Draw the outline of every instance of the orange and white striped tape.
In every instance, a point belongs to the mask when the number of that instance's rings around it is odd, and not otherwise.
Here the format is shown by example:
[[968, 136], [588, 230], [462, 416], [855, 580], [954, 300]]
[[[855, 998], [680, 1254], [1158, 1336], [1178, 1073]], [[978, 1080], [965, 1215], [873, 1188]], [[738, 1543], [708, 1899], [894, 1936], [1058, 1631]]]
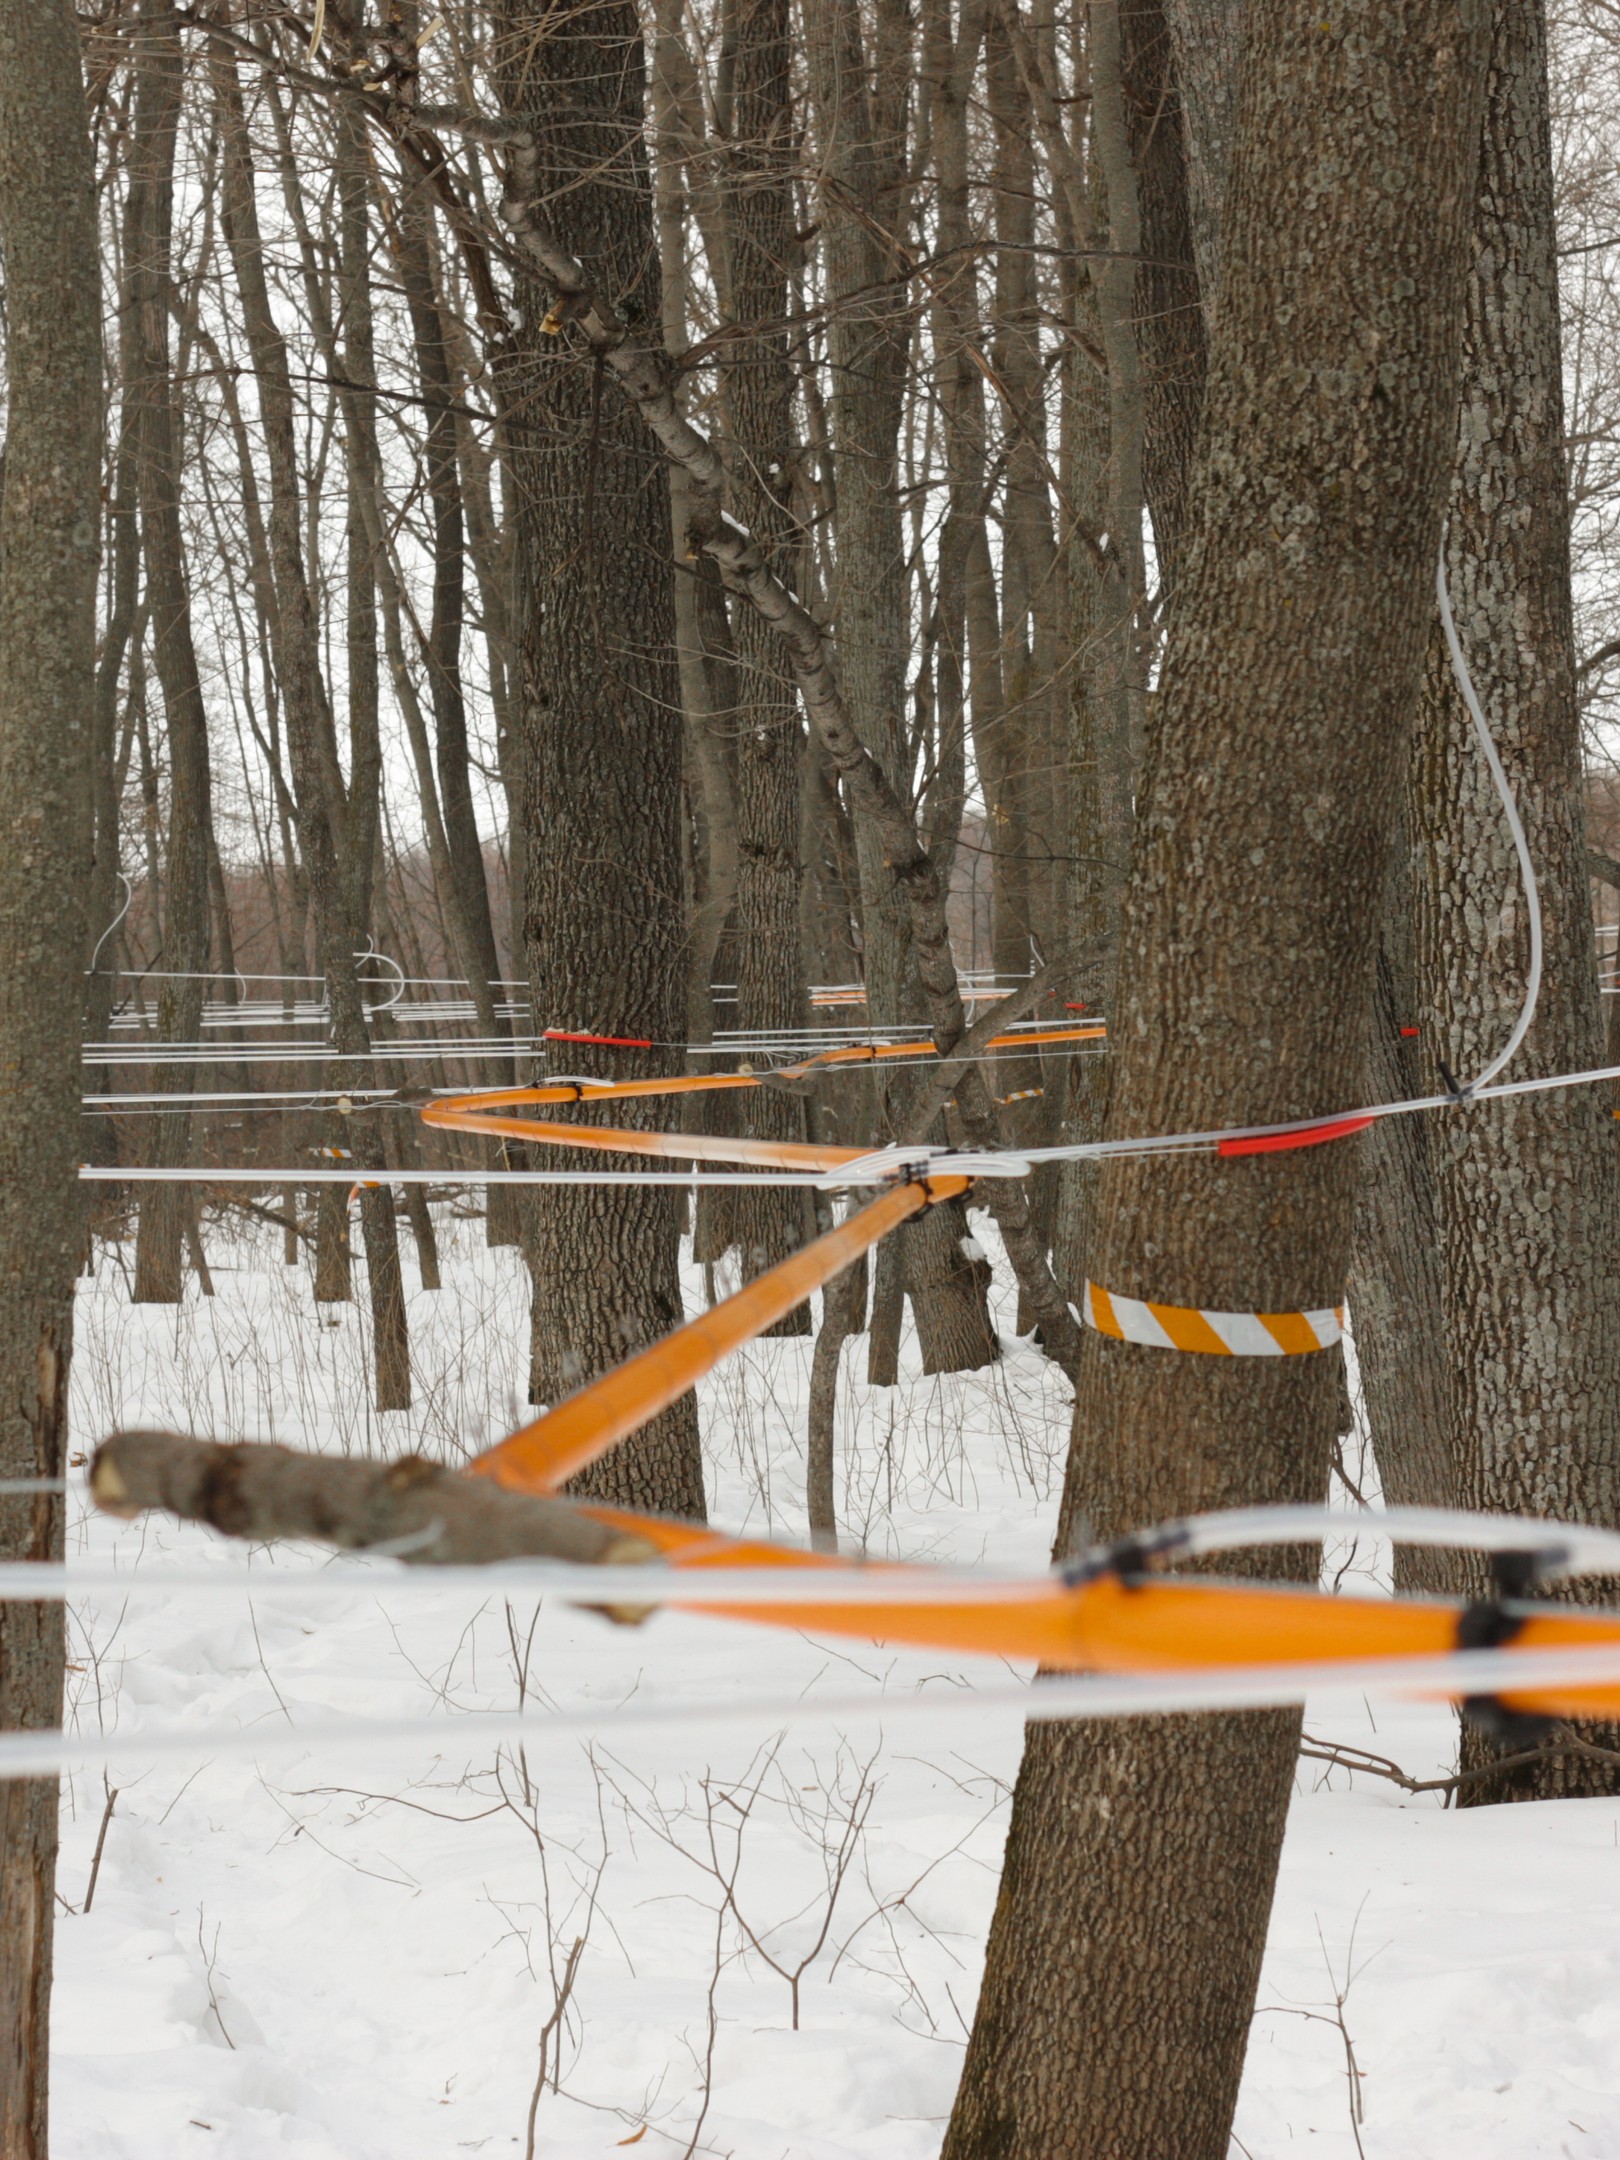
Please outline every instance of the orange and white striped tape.
[[1183, 1351], [1232, 1356], [1280, 1356], [1304, 1354], [1331, 1347], [1343, 1337], [1344, 1307], [1281, 1313], [1226, 1312], [1173, 1306], [1121, 1296], [1087, 1280], [1084, 1289], [1081, 1318], [1097, 1332], [1128, 1342]]

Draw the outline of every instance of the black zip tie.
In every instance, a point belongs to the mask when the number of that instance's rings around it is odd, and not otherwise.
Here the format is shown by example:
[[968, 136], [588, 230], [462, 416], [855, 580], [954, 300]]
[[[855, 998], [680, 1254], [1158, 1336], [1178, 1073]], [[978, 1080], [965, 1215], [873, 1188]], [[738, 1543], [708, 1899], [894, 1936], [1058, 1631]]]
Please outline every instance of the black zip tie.
[[1127, 1588], [1137, 1588], [1154, 1571], [1154, 1561], [1164, 1556], [1175, 1547], [1151, 1543], [1139, 1535], [1129, 1535], [1101, 1548], [1094, 1546], [1064, 1562], [1056, 1571], [1065, 1588], [1078, 1589], [1111, 1574]]
[[1475, 1088], [1472, 1084], [1466, 1088], [1460, 1085], [1444, 1060], [1437, 1057], [1436, 1061], [1437, 1069], [1449, 1096], [1454, 1104], [1460, 1107], [1466, 1107], [1471, 1103]]
[[[1509, 1644], [1521, 1636], [1529, 1616], [1525, 1611], [1509, 1611], [1502, 1600], [1529, 1598], [1559, 1555], [1525, 1550], [1510, 1550], [1491, 1555], [1489, 1564], [1491, 1595], [1468, 1603], [1459, 1616], [1456, 1643], [1457, 1649], [1495, 1649]], [[1495, 1693], [1465, 1697], [1460, 1704], [1461, 1713], [1478, 1729], [1496, 1741], [1531, 1746], [1543, 1744], [1556, 1728], [1557, 1720], [1509, 1708]]]

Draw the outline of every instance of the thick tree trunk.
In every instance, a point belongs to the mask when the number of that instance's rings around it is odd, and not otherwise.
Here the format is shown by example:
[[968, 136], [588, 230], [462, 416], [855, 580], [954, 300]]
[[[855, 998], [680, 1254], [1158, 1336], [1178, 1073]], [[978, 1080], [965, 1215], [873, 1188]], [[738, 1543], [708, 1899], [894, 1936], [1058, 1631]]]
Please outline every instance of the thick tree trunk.
[[[85, 890], [90, 866], [89, 761], [103, 429], [99, 262], [93, 169], [74, 13], [64, 0], [0, 0], [0, 251], [7, 306], [7, 424], [0, 489], [0, 788], [9, 842], [0, 852], [0, 1058], [6, 1074], [6, 1116], [0, 1123], [0, 1478], [57, 1480], [63, 1475], [74, 1284], [81, 1254], [79, 1071]], [[0, 2148], [9, 2160], [47, 2160], [48, 2021], [52, 1963], [58, 1791], [54, 1778], [0, 1783]], [[59, 1604], [0, 1604], [0, 1728], [53, 1728], [62, 1716], [63, 1610]], [[46, 1492], [0, 1498], [0, 1558], [61, 1562], [65, 1501]]]
[[[1109, 1132], [1122, 1136], [1323, 1114], [1353, 1099], [1365, 1076], [1365, 1033], [1387, 850], [1411, 702], [1421, 670], [1448, 456], [1486, 27], [1479, 6], [1357, 1], [1331, 25], [1301, 0], [1254, 0], [1189, 553], [1167, 655], [1151, 790], [1139, 817], [1122, 952]], [[1026, 1745], [977, 2020], [946, 2148], [947, 2160], [1223, 2159], [1238, 2087], [1293, 1765], [1297, 1718], [1275, 1714], [1038, 1728]], [[1136, 1346], [1088, 1333], [1081, 1350], [1074, 1443], [1059, 1545], [1087, 1518], [1104, 1537], [1192, 1508], [1321, 1497], [1335, 1428], [1340, 1361], [1329, 1356], [1226, 1360]], [[1295, 1310], [1342, 1299], [1351, 1243], [1355, 1157], [1322, 1149], [1229, 1163], [1207, 1156], [1116, 1158], [1103, 1171], [1089, 1271], [1124, 1295], [1227, 1310]]]
[[[1535, 1023], [1506, 1078], [1599, 1065], [1603, 1050], [1585, 850], [1579, 712], [1576, 698], [1544, 11], [1538, 0], [1498, 0], [1474, 228], [1460, 420], [1445, 552], [1457, 635], [1522, 815], [1541, 896], [1546, 959]], [[1620, 1171], [1609, 1104], [1598, 1090], [1576, 1088], [1473, 1108], [1440, 1124], [1435, 1149], [1450, 1381], [1461, 1443], [1464, 1504], [1485, 1509], [1611, 1523], [1620, 1515]], [[1414, 825], [1423, 858], [1417, 913], [1423, 1050], [1466, 1083], [1503, 1047], [1521, 1007], [1528, 963], [1528, 924], [1511, 838], [1438, 632], [1432, 638], [1414, 769]], [[1517, 1797], [1612, 1788], [1602, 1766], [1569, 1757], [1518, 1777]], [[1494, 1780], [1477, 1796], [1502, 1797]]]
[[[732, 347], [724, 385], [731, 432], [730, 482], [739, 517], [771, 560], [798, 555], [803, 545], [793, 508], [793, 381], [784, 322], [789, 312], [788, 268], [793, 242], [794, 119], [791, 92], [788, 0], [728, 0], [728, 30], [733, 44], [731, 141], [725, 203], [733, 316], [742, 335]], [[800, 798], [804, 731], [796, 691], [779, 642], [756, 612], [743, 603], [734, 617], [739, 679], [737, 737], [737, 1025], [746, 1030], [791, 1030], [807, 1023], [808, 1005], [798, 921], [802, 872], [799, 856]], [[815, 1233], [807, 1195], [794, 1189], [744, 1188], [732, 1197], [730, 1229], [740, 1248], [745, 1279], [780, 1261]], [[742, 1131], [754, 1137], [795, 1140], [806, 1137], [802, 1099], [772, 1090], [758, 1090], [741, 1105]], [[768, 1331], [778, 1335], [810, 1333], [808, 1301]], [[781, 565], [795, 584], [791, 561]]]
[[[522, 705], [529, 847], [526, 940], [536, 1011], [561, 1028], [679, 1041], [685, 1015], [680, 850], [681, 709], [669, 549], [670, 501], [663, 466], [649, 463], [636, 417], [604, 392], [603, 367], [572, 333], [541, 335], [550, 296], [525, 283], [512, 375], [513, 458], [529, 596]], [[532, 128], [541, 190], [560, 189], [570, 242], [619, 305], [656, 324], [661, 303], [642, 130], [644, 64], [639, 25], [627, 0], [609, 0], [588, 14], [522, 0], [508, 7], [503, 102]], [[533, 1394], [552, 1401], [681, 1322], [674, 1206], [664, 1190], [548, 1188], [536, 1200]], [[578, 1482], [597, 1496], [692, 1517], [705, 1512], [695, 1402], [688, 1396], [620, 1446]], [[628, 1077], [667, 1069], [667, 1047], [641, 1053], [566, 1045], [569, 1069]], [[642, 1114], [650, 1124], [664, 1114], [655, 1102]]]

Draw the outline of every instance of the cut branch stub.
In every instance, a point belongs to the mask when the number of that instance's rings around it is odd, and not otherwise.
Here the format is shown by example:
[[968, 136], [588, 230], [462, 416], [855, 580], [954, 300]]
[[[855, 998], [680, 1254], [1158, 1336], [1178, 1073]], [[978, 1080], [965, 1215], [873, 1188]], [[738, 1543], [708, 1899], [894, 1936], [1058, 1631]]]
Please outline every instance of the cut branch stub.
[[93, 1457], [88, 1484], [93, 1501], [105, 1512], [128, 1519], [155, 1508], [209, 1526], [227, 1536], [250, 1540], [311, 1539], [352, 1551], [381, 1548], [410, 1565], [476, 1565], [539, 1556], [581, 1564], [628, 1564], [657, 1558], [653, 1544], [588, 1517], [565, 1500], [511, 1494], [484, 1480], [469, 1478], [413, 1455], [386, 1462], [359, 1462], [307, 1454], [276, 1445], [228, 1444], [153, 1430], [131, 1430], [110, 1435]]

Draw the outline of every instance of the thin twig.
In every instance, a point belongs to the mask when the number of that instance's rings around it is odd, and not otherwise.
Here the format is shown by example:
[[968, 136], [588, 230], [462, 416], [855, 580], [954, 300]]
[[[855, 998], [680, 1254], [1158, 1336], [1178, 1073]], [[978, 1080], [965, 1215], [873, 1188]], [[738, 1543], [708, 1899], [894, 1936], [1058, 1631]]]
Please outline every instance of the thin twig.
[[97, 1885], [109, 1825], [120, 1789], [111, 1787], [104, 1771], [104, 1786], [106, 1798], [97, 1838], [86, 1893], [80, 1913], [88, 1914], [91, 1908]]

